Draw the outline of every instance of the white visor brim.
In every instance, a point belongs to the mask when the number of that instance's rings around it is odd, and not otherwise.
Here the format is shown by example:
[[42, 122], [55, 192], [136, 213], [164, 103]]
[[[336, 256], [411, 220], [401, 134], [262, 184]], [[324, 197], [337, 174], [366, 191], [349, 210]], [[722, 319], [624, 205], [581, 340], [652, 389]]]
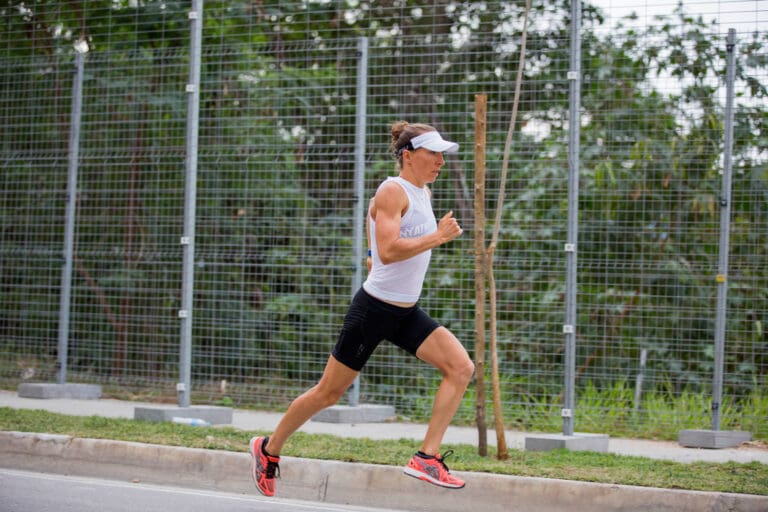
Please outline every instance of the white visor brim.
[[429, 131], [413, 138], [412, 138], [410, 142], [414, 149], [414, 150], [422, 147], [432, 151], [451, 153], [456, 153], [460, 147], [457, 143], [445, 140], [441, 136], [438, 131]]

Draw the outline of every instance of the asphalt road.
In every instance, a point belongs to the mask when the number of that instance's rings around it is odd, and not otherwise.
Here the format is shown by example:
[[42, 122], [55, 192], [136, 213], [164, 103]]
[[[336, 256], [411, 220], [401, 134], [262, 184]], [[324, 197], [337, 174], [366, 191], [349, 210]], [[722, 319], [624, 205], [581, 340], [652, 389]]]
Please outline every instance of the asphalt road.
[[263, 497], [254, 490], [254, 494], [239, 494], [128, 482], [4, 469], [0, 468], [0, 511], [5, 512], [178, 512], [392, 512], [403, 512], [392, 509], [379, 509]]

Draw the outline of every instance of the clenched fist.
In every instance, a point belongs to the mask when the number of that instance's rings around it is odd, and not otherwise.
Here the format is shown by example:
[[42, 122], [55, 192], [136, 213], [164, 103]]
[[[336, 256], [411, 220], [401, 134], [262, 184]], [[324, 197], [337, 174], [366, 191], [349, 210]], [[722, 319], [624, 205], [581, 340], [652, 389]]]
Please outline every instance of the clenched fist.
[[453, 240], [462, 234], [463, 231], [458, 222], [453, 215], [453, 211], [450, 211], [439, 220], [437, 229], [441, 239], [445, 242]]

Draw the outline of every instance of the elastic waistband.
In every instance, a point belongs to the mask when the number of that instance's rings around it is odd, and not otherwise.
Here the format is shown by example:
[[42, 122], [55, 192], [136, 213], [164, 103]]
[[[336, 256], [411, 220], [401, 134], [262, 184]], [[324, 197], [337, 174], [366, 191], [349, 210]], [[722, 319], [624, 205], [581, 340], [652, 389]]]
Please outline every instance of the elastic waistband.
[[411, 312], [419, 306], [416, 304], [409, 307], [403, 307], [391, 304], [373, 296], [362, 287], [361, 287], [356, 295], [362, 297], [375, 307], [381, 309], [389, 311], [396, 314], [403, 314]]

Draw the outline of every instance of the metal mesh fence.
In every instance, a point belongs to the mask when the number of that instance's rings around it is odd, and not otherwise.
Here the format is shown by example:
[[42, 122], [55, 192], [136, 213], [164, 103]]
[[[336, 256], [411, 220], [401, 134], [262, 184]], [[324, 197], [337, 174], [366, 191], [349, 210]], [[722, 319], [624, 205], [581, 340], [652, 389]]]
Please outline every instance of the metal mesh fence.
[[[50, 61], [34, 60], [5, 62], [7, 72], [2, 76], [3, 147], [2, 166], [2, 257], [0, 261], [3, 304], [3, 345], [10, 354], [18, 354], [20, 358], [12, 373], [26, 377], [33, 377], [28, 368], [47, 363], [39, 353], [39, 340], [56, 340], [60, 256], [63, 236], [62, 196], [60, 190], [66, 182], [66, 144], [56, 137], [67, 118], [67, 109], [54, 94], [56, 86], [66, 82], [68, 76], [52, 67], [45, 76], [39, 71], [50, 65]], [[12, 96], [5, 91], [20, 91]]]
[[[461, 146], [433, 187], [435, 214], [455, 210], [465, 236], [434, 251], [421, 305], [474, 350], [473, 157], [475, 94], [489, 95], [487, 217], [492, 220], [519, 56], [523, 3], [266, 2], [206, 2], [204, 13], [196, 216], [192, 377], [194, 402], [214, 403], [226, 398], [241, 406], [280, 408], [318, 379], [334, 342], [363, 261], [355, 261], [355, 142], [365, 145], [365, 201], [395, 168], [388, 147], [388, 125], [398, 119], [430, 123]], [[724, 120], [725, 27], [706, 16], [738, 14], [738, 62], [725, 376], [725, 425], [765, 436], [768, 337], [764, 328], [768, 306], [768, 174], [765, 151], [766, 11], [765, 2], [693, 2], [703, 19], [669, 5], [646, 3], [639, 19], [616, 18], [610, 1], [599, 12], [584, 4], [578, 265], [577, 418], [578, 429], [654, 435], [708, 424], [711, 391]], [[74, 40], [84, 34], [90, 46], [85, 61], [68, 374], [70, 381], [102, 383], [109, 394], [137, 393], [172, 400], [178, 378], [187, 93], [189, 4], [174, 2], [42, 2], [33, 7], [13, 1], [1, 9], [0, 146], [0, 381], [5, 386], [55, 378]], [[499, 309], [499, 350], [505, 418], [510, 428], [557, 429], [562, 404], [566, 221], [568, 177], [568, 8], [564, 2], [538, 4], [531, 13], [524, 78], [495, 267]], [[438, 373], [395, 347], [383, 343], [361, 375], [361, 401], [394, 404], [400, 415], [421, 419], [429, 415]], [[359, 35], [369, 37], [366, 140], [355, 141], [356, 77]], [[469, 390], [456, 419], [474, 419], [474, 389]], [[652, 18], [660, 8], [667, 19]]]
[[195, 345], [196, 363], [202, 379], [215, 384], [224, 379], [243, 388], [245, 398], [272, 406], [284, 404], [287, 397], [316, 379], [323, 368], [350, 295], [354, 196], [350, 174], [353, 168], [356, 40], [343, 40], [326, 52], [302, 41], [282, 44], [278, 54], [271, 53], [269, 45], [232, 43], [206, 50], [202, 94], [212, 100], [202, 106], [197, 221], [197, 263]]
[[83, 109], [76, 230], [75, 282], [72, 313], [73, 367], [116, 383], [149, 383], [176, 373], [175, 361], [178, 357], [178, 321], [169, 314], [179, 295], [180, 274], [178, 241], [181, 232], [184, 182], [183, 172], [185, 120], [183, 82], [187, 68], [183, 50], [161, 48], [151, 52], [94, 52], [87, 57], [83, 97]]

